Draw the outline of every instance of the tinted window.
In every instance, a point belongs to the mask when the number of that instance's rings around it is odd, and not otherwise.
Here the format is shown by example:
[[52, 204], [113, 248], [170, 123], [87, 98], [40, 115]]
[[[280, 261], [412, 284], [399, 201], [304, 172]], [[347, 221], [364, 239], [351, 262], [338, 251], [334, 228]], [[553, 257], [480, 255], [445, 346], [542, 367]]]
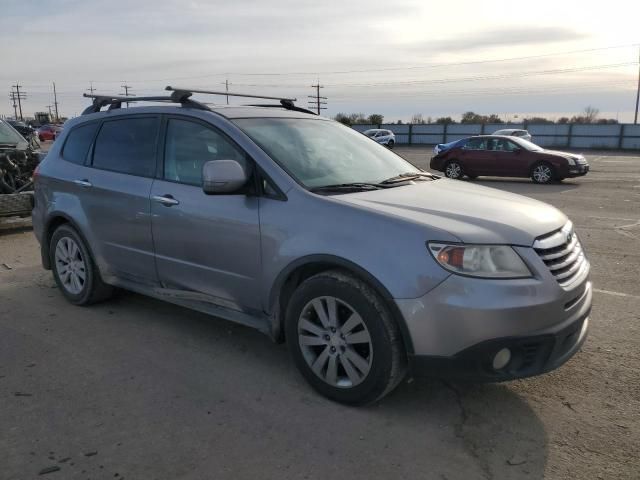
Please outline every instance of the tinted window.
[[213, 129], [202, 124], [184, 120], [170, 119], [167, 128], [164, 167], [164, 179], [198, 186], [202, 185], [202, 167], [207, 161], [216, 160], [236, 160], [246, 169], [247, 165], [244, 153], [222, 134]]
[[155, 171], [155, 156], [158, 127], [158, 118], [132, 118], [108, 121], [103, 124], [96, 139], [93, 160], [93, 167], [134, 175], [152, 177]]
[[65, 143], [62, 156], [66, 160], [73, 163], [81, 165], [85, 163], [86, 157], [91, 143], [93, 139], [99, 123], [93, 123], [75, 128], [69, 134]]
[[468, 140], [464, 146], [464, 149], [473, 150], [482, 150], [486, 149], [486, 140], [484, 139], [479, 138], [475, 139], [472, 139]]

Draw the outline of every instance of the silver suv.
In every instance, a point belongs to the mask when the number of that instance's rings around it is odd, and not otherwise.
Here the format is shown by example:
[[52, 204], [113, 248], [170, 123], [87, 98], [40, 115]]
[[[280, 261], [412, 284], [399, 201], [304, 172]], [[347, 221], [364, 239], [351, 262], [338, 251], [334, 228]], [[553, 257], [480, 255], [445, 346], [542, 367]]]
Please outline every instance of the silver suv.
[[150, 97], [154, 100], [181, 103], [120, 109], [121, 97], [98, 97], [81, 117], [71, 120], [36, 172], [34, 231], [40, 243], [44, 268], [51, 269], [62, 294], [73, 304], [85, 305], [108, 298], [117, 286], [259, 329], [276, 341], [286, 341], [295, 362], [310, 385], [327, 397], [348, 404], [367, 404], [389, 393], [408, 373], [463, 377], [480, 380], [499, 381], [539, 374], [560, 366], [578, 350], [586, 338], [592, 295], [588, 262], [570, 220], [554, 207], [528, 198], [467, 183], [443, 179], [421, 170], [350, 128], [303, 111], [285, 99], [277, 106], [209, 107], [191, 100], [189, 92], [177, 91], [170, 97]]

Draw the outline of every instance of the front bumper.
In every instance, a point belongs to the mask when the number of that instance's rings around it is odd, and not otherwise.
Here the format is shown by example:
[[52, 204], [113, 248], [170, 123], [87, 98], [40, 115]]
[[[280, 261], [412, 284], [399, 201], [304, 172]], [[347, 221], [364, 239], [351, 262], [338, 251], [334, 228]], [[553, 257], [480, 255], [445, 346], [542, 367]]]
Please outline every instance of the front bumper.
[[569, 284], [561, 286], [533, 248], [513, 247], [533, 272], [530, 278], [504, 280], [483, 279], [452, 275], [422, 297], [411, 299], [394, 299], [404, 320], [411, 348], [409, 353], [413, 358], [414, 370], [430, 372], [439, 371], [462, 374], [466, 371], [472, 376], [486, 376], [486, 363], [502, 348], [513, 348], [513, 359], [517, 359], [525, 345], [536, 344], [535, 363], [525, 367], [512, 363], [510, 371], [490, 372], [489, 378], [502, 379], [533, 375], [554, 368], [574, 354], [584, 340], [584, 335], [569, 346], [567, 351], [557, 350], [555, 346], [563, 343], [568, 331], [581, 329], [591, 310], [592, 294], [588, 263]]
[[[587, 314], [559, 330], [528, 336], [499, 338], [486, 341], [470, 347], [451, 357], [436, 357], [424, 355], [413, 355], [409, 357], [411, 373], [415, 376], [423, 376], [455, 378], [477, 381], [502, 381], [538, 375], [558, 368], [572, 357], [581, 347], [587, 338], [589, 319]], [[511, 357], [507, 365], [499, 369], [493, 368], [493, 359], [497, 353], [505, 348], [509, 350]]]
[[580, 164], [573, 166], [569, 166], [568, 170], [569, 174], [568, 176], [571, 177], [583, 176], [587, 174], [589, 172], [589, 168], [590, 168], [588, 164]]

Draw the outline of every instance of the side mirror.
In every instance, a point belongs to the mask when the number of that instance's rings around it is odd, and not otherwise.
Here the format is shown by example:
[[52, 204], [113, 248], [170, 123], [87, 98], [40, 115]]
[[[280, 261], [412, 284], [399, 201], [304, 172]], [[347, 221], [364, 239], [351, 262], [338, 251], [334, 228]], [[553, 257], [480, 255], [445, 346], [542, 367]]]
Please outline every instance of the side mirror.
[[248, 179], [246, 172], [240, 164], [235, 160], [215, 160], [204, 163], [202, 170], [202, 178], [203, 182], [202, 187], [205, 194], [227, 194], [236, 192], [246, 184]]

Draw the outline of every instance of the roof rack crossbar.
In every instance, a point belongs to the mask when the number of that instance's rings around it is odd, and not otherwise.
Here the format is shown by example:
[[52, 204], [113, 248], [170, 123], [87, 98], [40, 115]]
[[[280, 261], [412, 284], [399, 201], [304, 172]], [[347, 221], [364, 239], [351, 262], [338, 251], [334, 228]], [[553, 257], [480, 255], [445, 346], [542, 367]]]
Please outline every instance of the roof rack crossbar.
[[93, 103], [82, 112], [82, 115], [98, 112], [103, 107], [109, 105], [109, 110], [120, 108], [123, 102], [136, 102], [140, 101], [157, 102], [165, 102], [180, 103], [184, 106], [205, 110], [210, 110], [207, 106], [199, 102], [190, 99], [191, 93], [187, 91], [174, 91], [171, 96], [141, 96], [139, 97], [115, 95], [100, 95], [83, 93], [83, 97], [89, 98], [93, 98]]
[[317, 115], [316, 112], [306, 109], [302, 107], [295, 106], [291, 101], [291, 103], [281, 100], [281, 104], [249, 104], [245, 106], [255, 107], [276, 108], [286, 108], [284, 109]]
[[274, 100], [292, 102], [290, 103], [294, 102], [298, 99], [294, 98], [287, 98], [267, 96], [249, 94], [235, 93], [223, 91], [215, 91], [199, 89], [184, 88], [180, 88], [171, 86], [167, 86], [164, 90], [171, 91], [176, 91], [207, 94], [226, 96], [230, 96]]

